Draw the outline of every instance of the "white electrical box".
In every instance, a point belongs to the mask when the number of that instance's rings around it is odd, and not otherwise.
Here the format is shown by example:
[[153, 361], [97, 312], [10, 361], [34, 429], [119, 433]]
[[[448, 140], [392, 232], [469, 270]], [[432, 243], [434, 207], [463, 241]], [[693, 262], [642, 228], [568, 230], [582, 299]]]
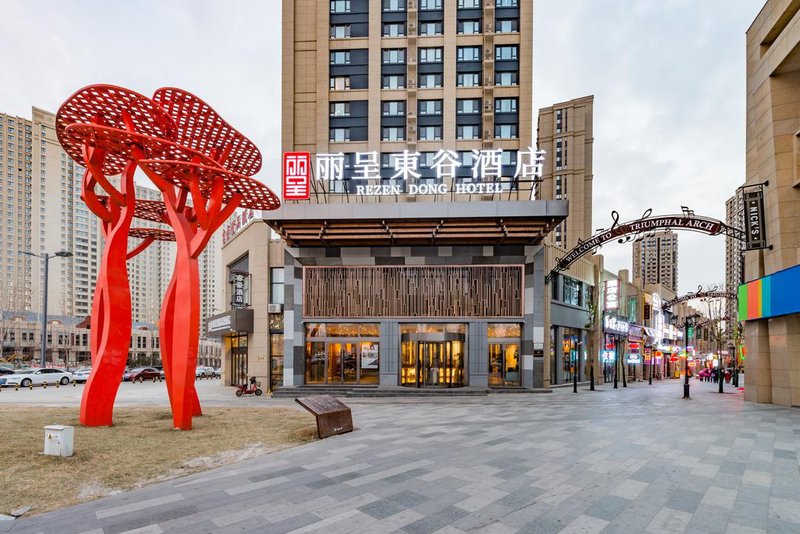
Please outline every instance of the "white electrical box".
[[69, 457], [73, 455], [74, 426], [49, 425], [44, 427], [45, 434], [44, 445], [44, 454], [49, 455], [65, 457]]

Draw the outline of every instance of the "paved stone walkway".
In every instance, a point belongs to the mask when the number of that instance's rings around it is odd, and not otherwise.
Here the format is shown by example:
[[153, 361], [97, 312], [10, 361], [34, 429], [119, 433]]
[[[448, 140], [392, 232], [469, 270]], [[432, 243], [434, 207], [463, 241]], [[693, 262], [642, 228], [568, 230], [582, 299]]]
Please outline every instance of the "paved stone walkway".
[[656, 384], [637, 383], [614, 390], [607, 384], [599, 391], [561, 389], [550, 395], [494, 395], [487, 398], [371, 399], [350, 402], [358, 431], [223, 468], [17, 522], [13, 533], [232, 532], [364, 532], [451, 533], [466, 532], [603, 533], [672, 532], [716, 533], [800, 532], [800, 410], [743, 403], [742, 392], [726, 385], [728, 394], [717, 395], [715, 385], [693, 381], [691, 401], [682, 401], [682, 385], [674, 380]]

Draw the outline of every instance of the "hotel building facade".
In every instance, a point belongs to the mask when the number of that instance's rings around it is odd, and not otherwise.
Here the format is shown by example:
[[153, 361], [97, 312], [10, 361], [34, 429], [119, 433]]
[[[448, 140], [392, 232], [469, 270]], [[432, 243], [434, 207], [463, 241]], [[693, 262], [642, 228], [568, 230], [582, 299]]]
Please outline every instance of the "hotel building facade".
[[[357, 0], [334, 1], [283, 0], [283, 152], [309, 152], [310, 199], [286, 200], [278, 211], [263, 213], [223, 246], [223, 262], [229, 282], [225, 295], [232, 309], [209, 320], [209, 332], [225, 338], [225, 381], [236, 384], [249, 374], [289, 388], [329, 385], [424, 388], [540, 388], [565, 379], [563, 371], [551, 375], [551, 366], [563, 366], [545, 322], [551, 293], [543, 280], [553, 258], [543, 241], [568, 215], [566, 198], [542, 197], [541, 174], [552, 154], [537, 153], [532, 129], [532, 2], [512, 0]], [[564, 301], [577, 314], [575, 338], [585, 357], [585, 327], [593, 268], [585, 261], [555, 280], [553, 293], [570, 293]], [[591, 146], [591, 97], [574, 105], [574, 118], [589, 117], [579, 144]], [[591, 157], [575, 166], [591, 177]], [[581, 368], [579, 349], [568, 367]]]

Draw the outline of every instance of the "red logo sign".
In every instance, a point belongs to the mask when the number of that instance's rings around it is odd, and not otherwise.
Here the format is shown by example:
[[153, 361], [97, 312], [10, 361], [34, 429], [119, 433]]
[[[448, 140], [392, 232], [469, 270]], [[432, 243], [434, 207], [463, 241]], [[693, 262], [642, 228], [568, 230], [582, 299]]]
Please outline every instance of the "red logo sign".
[[306, 200], [310, 198], [310, 153], [306, 152], [285, 152], [283, 162], [283, 196], [284, 200]]

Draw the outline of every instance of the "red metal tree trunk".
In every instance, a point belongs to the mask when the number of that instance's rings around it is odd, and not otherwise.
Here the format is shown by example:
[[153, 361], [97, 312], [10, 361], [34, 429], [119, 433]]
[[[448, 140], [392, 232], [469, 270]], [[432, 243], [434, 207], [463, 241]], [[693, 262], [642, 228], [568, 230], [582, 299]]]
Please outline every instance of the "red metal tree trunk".
[[131, 299], [126, 262], [127, 258], [128, 234], [134, 214], [135, 200], [133, 193], [133, 175], [136, 168], [135, 162], [131, 162], [126, 166], [123, 176], [125, 195], [126, 203], [121, 206], [110, 205], [111, 221], [104, 221], [106, 244], [98, 275], [93, 302], [91, 332], [91, 342], [92, 372], [83, 391], [79, 420], [84, 426], [110, 426], [113, 422], [113, 410], [114, 402], [127, 361], [131, 333], [132, 315]]

